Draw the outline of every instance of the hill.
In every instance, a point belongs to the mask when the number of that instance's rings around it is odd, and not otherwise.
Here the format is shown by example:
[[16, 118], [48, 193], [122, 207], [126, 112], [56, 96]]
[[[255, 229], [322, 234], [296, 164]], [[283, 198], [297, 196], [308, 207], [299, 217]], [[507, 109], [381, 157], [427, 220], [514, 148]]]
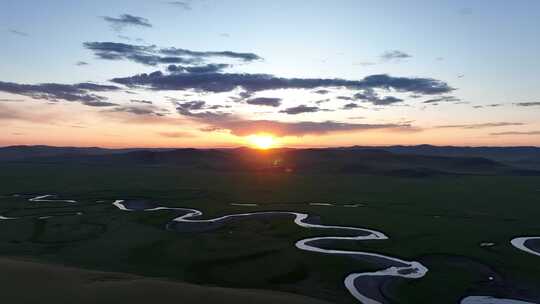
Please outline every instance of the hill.
[[[293, 149], [285, 148], [266, 150], [258, 150], [246, 148], [219, 149], [115, 149], [31, 146], [0, 147], [0, 162], [48, 163], [123, 166], [171, 166], [191, 170], [232, 172], [243, 171], [306, 173], [329, 173], [391, 175], [410, 177], [424, 177], [436, 175], [475, 174], [476, 175], [538, 175], [538, 172], [514, 165], [515, 161], [524, 160], [521, 158], [508, 156], [501, 161], [481, 156], [488, 153], [500, 155], [496, 159], [502, 159], [504, 153], [497, 150], [476, 150], [476, 148], [451, 148], [424, 146], [408, 147], [387, 147], [371, 148], [363, 147], [308, 149]], [[534, 150], [526, 152], [508, 150], [507, 155], [521, 153], [534, 156]]]

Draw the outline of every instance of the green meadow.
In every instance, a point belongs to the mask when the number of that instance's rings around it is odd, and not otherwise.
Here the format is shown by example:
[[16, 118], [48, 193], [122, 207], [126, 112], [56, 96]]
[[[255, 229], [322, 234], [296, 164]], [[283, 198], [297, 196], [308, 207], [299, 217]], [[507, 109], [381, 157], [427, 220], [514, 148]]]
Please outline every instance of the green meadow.
[[[540, 177], [512, 176], [453, 176], [422, 178], [406, 178], [349, 174], [241, 173], [190, 172], [167, 167], [136, 166], [132, 167], [32, 164], [0, 164], [0, 215], [22, 219], [0, 221], [0, 255], [11, 257], [26, 257], [45, 262], [89, 269], [122, 272], [212, 286], [275, 290], [305, 295], [335, 303], [357, 303], [342, 284], [348, 273], [378, 270], [375, 265], [356, 259], [299, 251], [293, 243], [305, 237], [347, 235], [346, 232], [300, 228], [287, 218], [236, 221], [208, 233], [182, 233], [165, 230], [165, 224], [176, 216], [176, 211], [136, 212], [121, 211], [110, 203], [117, 199], [144, 198], [163, 206], [196, 208], [208, 218], [232, 213], [281, 210], [303, 212], [319, 216], [323, 224], [364, 227], [384, 232], [390, 240], [335, 243], [330, 247], [380, 253], [406, 260], [420, 261], [430, 270], [421, 280], [393, 280], [385, 287], [395, 303], [456, 303], [465, 295], [493, 295], [540, 300], [540, 259], [518, 250], [509, 244], [513, 236], [540, 235]], [[36, 203], [12, 194], [57, 194], [64, 199], [76, 199], [79, 203]], [[257, 203], [257, 207], [234, 206], [230, 203]], [[336, 206], [316, 206], [309, 203], [332, 203]], [[341, 205], [361, 204], [353, 209]], [[480, 246], [481, 243], [494, 243], [494, 246]], [[39, 218], [48, 215], [58, 215], [50, 218]]]

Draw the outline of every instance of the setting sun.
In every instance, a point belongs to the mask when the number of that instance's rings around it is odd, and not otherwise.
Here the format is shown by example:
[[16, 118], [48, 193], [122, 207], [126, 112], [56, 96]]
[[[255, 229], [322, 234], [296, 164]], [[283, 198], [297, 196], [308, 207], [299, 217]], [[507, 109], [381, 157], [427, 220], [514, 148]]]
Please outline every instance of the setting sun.
[[271, 135], [265, 134], [263, 135], [252, 135], [247, 137], [247, 139], [252, 146], [259, 149], [268, 149], [274, 147], [276, 144], [276, 139]]

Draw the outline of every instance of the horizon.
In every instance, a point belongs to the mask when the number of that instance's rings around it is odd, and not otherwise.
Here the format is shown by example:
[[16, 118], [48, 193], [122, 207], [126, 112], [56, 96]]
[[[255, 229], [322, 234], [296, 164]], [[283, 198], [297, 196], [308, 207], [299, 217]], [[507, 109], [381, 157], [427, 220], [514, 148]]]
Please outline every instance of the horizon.
[[192, 147], [188, 146], [170, 147], [165, 146], [161, 147], [153, 146], [130, 146], [118, 147], [96, 146], [59, 146], [43, 144], [34, 144], [28, 145], [23, 144], [19, 145], [10, 145], [0, 146], [0, 149], [4, 148], [21, 147], [38, 147], [61, 148], [91, 148], [115, 150], [132, 149], [141, 149], [139, 150], [150, 149], [165, 150], [169, 149], [171, 150], [192, 149], [196, 150], [243, 149], [241, 148], [247, 149], [268, 151], [269, 150], [292, 149], [339, 149], [362, 148], [376, 148], [409, 147], [423, 147], [446, 148], [469, 148], [473, 149], [478, 148], [529, 148], [540, 149], [540, 146], [528, 145], [508, 145], [510, 146], [482, 145], [477, 146], [469, 145], [458, 146], [456, 145], [434, 145], [428, 144], [406, 145], [360, 145], [338, 146], [298, 146], [294, 147], [290, 146], [275, 146], [267, 148], [262, 148], [252, 145], [243, 145], [215, 147], [210, 146], [206, 147]]
[[76, 146], [117, 148], [140, 147], [201, 148], [246, 146], [263, 148], [284, 147], [296, 148], [411, 145], [460, 146], [540, 146], [540, 60], [540, 40], [528, 37], [540, 37], [540, 2], [522, 0], [520, 5], [510, 5], [503, 1], [382, 2], [372, 3], [345, 0], [335, 3], [278, 1], [270, 3], [203, 1], [129, 1], [78, 3], [66, 1], [39, 3], [25, 1], [6, 1], [0, 14], [5, 23], [0, 29], [0, 35], [7, 45], [0, 63], [0, 69], [7, 71], [0, 79], [0, 146], [23, 145]]

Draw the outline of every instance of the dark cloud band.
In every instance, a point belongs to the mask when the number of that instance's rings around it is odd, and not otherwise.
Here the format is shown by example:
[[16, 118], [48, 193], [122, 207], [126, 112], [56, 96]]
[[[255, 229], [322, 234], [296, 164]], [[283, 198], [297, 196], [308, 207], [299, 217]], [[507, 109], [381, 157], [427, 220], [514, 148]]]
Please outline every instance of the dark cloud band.
[[515, 122], [491, 122], [487, 123], [482, 123], [468, 124], [446, 125], [436, 126], [436, 128], [449, 128], [468, 129], [477, 129], [490, 128], [497, 127], [516, 126], [520, 126], [525, 125], [525, 123]]
[[92, 92], [98, 92], [115, 91], [120, 89], [119, 87], [110, 85], [103, 85], [91, 83], [66, 84], [48, 83], [31, 85], [33, 84], [21, 84], [9, 82], [0, 82], [0, 91], [13, 94], [28, 96], [35, 99], [42, 99], [50, 101], [58, 101], [60, 100], [80, 102], [90, 106], [110, 106], [115, 104], [104, 102], [108, 98], [94, 94]]
[[124, 14], [117, 17], [112, 17], [106, 16], [102, 17], [103, 19], [104, 20], [110, 24], [112, 28], [116, 30], [120, 30], [127, 26], [153, 27], [152, 26], [148, 20], [148, 19], [141, 17], [128, 14]]
[[281, 105], [281, 99], [279, 98], [259, 97], [258, 98], [254, 98], [248, 99], [246, 101], [247, 104], [256, 105], [266, 106], [277, 107]]
[[[108, 60], [127, 60], [146, 65], [169, 64], [179, 64], [190, 65], [202, 63], [205, 59], [212, 58], [225, 58], [241, 60], [248, 62], [262, 59], [258, 55], [251, 53], [243, 53], [228, 51], [213, 51], [203, 52], [171, 47], [169, 48], [159, 48], [154, 45], [137, 45], [113, 42], [84, 42], [83, 45], [86, 49], [91, 50], [97, 58]], [[228, 66], [216, 64], [206, 66], [208, 70], [218, 71]], [[183, 67], [172, 66], [171, 69], [187, 69]]]
[[285, 122], [266, 120], [253, 120], [231, 119], [225, 119], [209, 122], [213, 126], [213, 130], [218, 129], [223, 129], [228, 130], [233, 134], [239, 136], [245, 136], [262, 132], [270, 133], [279, 136], [294, 136], [321, 135], [330, 133], [356, 131], [363, 131], [381, 129], [410, 129], [411, 125], [391, 124], [360, 124], [336, 122], [332, 121], [314, 122], [305, 121], [297, 122]]
[[540, 106], [540, 102], [518, 102], [520, 103], [515, 103], [515, 105], [525, 107], [536, 106]]
[[280, 111], [280, 113], [284, 113], [292, 115], [300, 114], [305, 113], [311, 113], [315, 112], [324, 111], [318, 107], [314, 106], [299, 105], [299, 106], [294, 107], [290, 107]]
[[[112, 79], [112, 82], [129, 86], [143, 86], [155, 90], [194, 90], [218, 93], [219, 92], [228, 92], [238, 88], [251, 92], [267, 90], [288, 89], [315, 89], [335, 87], [344, 87], [350, 89], [367, 90], [376, 88], [421, 94], [438, 94], [452, 92], [454, 89], [444, 82], [429, 78], [417, 78], [395, 77], [384, 74], [368, 76], [361, 80], [330, 79], [318, 78], [285, 78], [264, 74], [213, 73], [182, 73], [164, 74], [160, 70], [152, 73]], [[401, 101], [396, 98], [384, 98], [374, 103], [385, 104]], [[356, 96], [356, 98], [363, 98], [369, 101], [377, 96], [367, 96], [364, 91], [364, 96]]]

